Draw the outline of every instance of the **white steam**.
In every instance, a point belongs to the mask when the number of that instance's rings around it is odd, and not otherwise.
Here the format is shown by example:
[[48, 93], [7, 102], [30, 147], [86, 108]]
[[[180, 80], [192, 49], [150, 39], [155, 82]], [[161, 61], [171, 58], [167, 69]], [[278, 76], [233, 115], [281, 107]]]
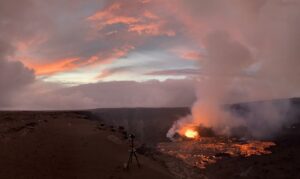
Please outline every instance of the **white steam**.
[[[170, 138], [184, 126], [188, 125], [211, 127], [216, 133], [229, 134], [234, 127], [245, 126], [254, 137], [266, 137], [275, 133], [286, 120], [283, 116], [286, 112], [289, 106], [289, 102], [283, 102], [280, 104], [274, 104], [271, 102], [249, 104], [247, 116], [236, 115], [224, 107], [225, 104], [243, 101], [251, 101], [282, 98], [299, 96], [300, 82], [300, 50], [300, 3], [295, 0], [284, 1], [280, 0], [263, 0], [243, 1], [229, 0], [231, 1], [203, 1], [190, 1], [183, 5], [188, 13], [185, 17], [189, 17], [191, 21], [198, 21], [199, 23], [188, 24], [194, 29], [204, 29], [199, 36], [199, 32], [191, 31], [191, 36], [197, 38], [199, 43], [206, 51], [206, 58], [201, 60], [201, 69], [204, 75], [199, 82], [199, 87], [197, 91], [198, 98], [191, 110], [191, 115], [183, 118], [176, 122], [169, 131], [167, 135]], [[210, 11], [198, 11], [203, 7]]]

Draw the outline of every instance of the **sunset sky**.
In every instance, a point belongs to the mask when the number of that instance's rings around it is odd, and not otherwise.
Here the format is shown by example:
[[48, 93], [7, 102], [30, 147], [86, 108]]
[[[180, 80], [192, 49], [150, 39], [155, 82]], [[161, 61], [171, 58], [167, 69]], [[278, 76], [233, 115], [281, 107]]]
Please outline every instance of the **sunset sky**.
[[[298, 86], [298, 69], [292, 69], [300, 63], [294, 59], [299, 55], [295, 49], [299, 46], [299, 42], [291, 37], [299, 37], [299, 2], [292, 0], [264, 0], [242, 1], [236, 0], [222, 1], [214, 0], [208, 1], [196, 0], [66, 0], [0, 0], [0, 88], [1, 96], [0, 108], [7, 109], [39, 109], [107, 107], [168, 106], [189, 106], [196, 100], [195, 83], [210, 77], [211, 70], [205, 67], [205, 62], [218, 56], [233, 52], [238, 55], [232, 58], [247, 58], [244, 62], [225, 59], [233, 57], [227, 55], [214, 69], [229, 69], [235, 72], [222, 71], [213, 72], [223, 77], [230, 76], [238, 77], [235, 83], [242, 79], [248, 84], [230, 95], [237, 96], [246, 96], [240, 93], [248, 86], [258, 85], [266, 90], [265, 81], [256, 81], [252, 78], [256, 75], [272, 84], [274, 79], [285, 78], [278, 82], [284, 87], [286, 77], [291, 76], [295, 77], [288, 80], [292, 83], [286, 94], [286, 89], [279, 89], [278, 94], [294, 95]], [[229, 66], [240, 66], [239, 70], [230, 69]], [[227, 50], [223, 47], [231, 47], [238, 51]], [[278, 58], [276, 63], [272, 61], [274, 56]], [[217, 42], [210, 43], [217, 37]], [[277, 53], [271, 54], [274, 49]]]
[[172, 3], [161, 3], [158, 1], [145, 1], [141, 0], [125, 1], [121, 0], [117, 1], [90, 0], [84, 1], [74, 0], [76, 1], [53, 1], [31, 1], [31, 4], [23, 3], [30, 8], [25, 16], [19, 18], [27, 18], [30, 24], [25, 24], [33, 34], [22, 37], [15, 42], [16, 51], [15, 58], [21, 61], [28, 67], [34, 70], [37, 78], [49, 82], [55, 82], [67, 85], [74, 85], [90, 83], [101, 81], [114, 81], [126, 80], [143, 81], [151, 79], [164, 80], [170, 78], [184, 78], [191, 75], [195, 75], [197, 66], [196, 60], [200, 58], [202, 51], [200, 47], [187, 35], [188, 31], [181, 19], [177, 17], [178, 8]]

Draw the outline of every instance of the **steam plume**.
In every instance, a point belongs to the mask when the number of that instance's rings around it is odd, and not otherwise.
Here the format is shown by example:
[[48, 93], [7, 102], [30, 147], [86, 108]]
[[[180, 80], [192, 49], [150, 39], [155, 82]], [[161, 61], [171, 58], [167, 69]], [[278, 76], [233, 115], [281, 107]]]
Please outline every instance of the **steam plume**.
[[[205, 76], [199, 80], [199, 87], [197, 91], [198, 98], [191, 110], [191, 115], [183, 118], [176, 122], [169, 131], [167, 135], [170, 138], [184, 126], [197, 126], [201, 125], [212, 128], [218, 133], [229, 134], [233, 128], [240, 126], [246, 126], [253, 137], [264, 137], [269, 136], [276, 132], [286, 120], [281, 114], [285, 114], [289, 106], [289, 102], [284, 102], [279, 105], [271, 102], [261, 104], [257, 107], [254, 106], [258, 104], [248, 106], [250, 113], [242, 117], [235, 114], [224, 107], [225, 104], [242, 101], [252, 101], [279, 98], [294, 97], [299, 95], [300, 79], [300, 72], [297, 68], [300, 64], [300, 51], [298, 50], [300, 46], [300, 7], [299, 2], [293, 0], [283, 1], [279, 0], [229, 1], [216, 1], [193, 1], [188, 4], [184, 4], [188, 12], [185, 18], [189, 17], [190, 21], [194, 21], [197, 14], [195, 9], [205, 7], [210, 11], [202, 11], [198, 21], [206, 21], [206, 28], [201, 32], [206, 35], [201, 35], [197, 32], [191, 32], [191, 36], [197, 37], [199, 43], [205, 48], [207, 55], [200, 65]], [[204, 29], [198, 24], [188, 24], [194, 29]]]

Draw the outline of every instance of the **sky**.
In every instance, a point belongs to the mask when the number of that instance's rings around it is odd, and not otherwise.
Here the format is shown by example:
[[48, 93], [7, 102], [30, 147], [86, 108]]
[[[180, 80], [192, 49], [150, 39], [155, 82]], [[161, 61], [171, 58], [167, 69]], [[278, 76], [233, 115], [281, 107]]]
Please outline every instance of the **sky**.
[[[249, 99], [297, 96], [299, 87], [298, 53], [299, 41], [299, 3], [295, 0], [253, 0], [245, 1], [233, 0], [223, 1], [213, 0], [209, 1], [199, 0], [74, 0], [0, 0], [0, 109], [75, 109], [105, 107], [164, 107], [191, 106], [199, 97], [198, 88], [203, 81], [217, 74], [224, 77], [222, 69], [235, 69], [228, 67], [238, 65], [239, 70], [234, 75], [230, 74], [235, 83], [239, 83], [239, 88], [229, 92], [228, 98], [245, 96]], [[245, 48], [250, 58], [244, 63], [237, 62], [235, 58], [244, 58], [244, 56], [233, 56], [234, 60], [220, 60], [213, 68], [218, 69], [213, 75], [206, 70], [206, 61], [213, 59], [211, 53], [219, 55], [219, 51], [209, 51], [211, 45], [206, 41], [211, 36], [217, 37], [216, 44], [222, 43], [224, 37], [238, 42], [237, 48]], [[252, 93], [250, 86], [261, 89], [262, 94]], [[274, 84], [278, 84], [278, 90], [274, 91]], [[233, 101], [243, 100], [235, 98]]]
[[53, 1], [29, 1], [32, 5], [25, 3], [28, 8], [35, 10], [27, 12], [31, 25], [27, 24], [30, 31], [34, 31], [30, 36], [26, 35], [25, 39], [15, 42], [16, 50], [15, 57], [21, 61], [24, 65], [34, 70], [37, 78], [47, 82], [53, 82], [68, 85], [75, 85], [91, 83], [102, 81], [122, 81], [126, 80], [143, 81], [151, 79], [164, 80], [168, 78], [183, 78], [192, 73], [196, 65], [195, 60], [200, 54], [201, 49], [198, 48], [192, 49], [193, 43], [181, 46], [180, 42], [184, 37], [184, 29], [180, 29], [176, 23], [176, 20], [168, 20], [172, 14], [164, 11], [156, 2], [133, 0], [135, 1], [106, 1], [102, 0], [74, 1], [66, 0], [60, 1], [57, 0]]

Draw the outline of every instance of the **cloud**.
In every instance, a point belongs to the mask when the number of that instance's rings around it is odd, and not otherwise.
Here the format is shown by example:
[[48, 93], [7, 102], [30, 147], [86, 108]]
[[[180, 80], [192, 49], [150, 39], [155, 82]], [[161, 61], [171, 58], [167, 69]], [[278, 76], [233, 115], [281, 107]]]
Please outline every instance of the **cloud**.
[[115, 60], [119, 59], [117, 58], [125, 57], [130, 50], [135, 48], [132, 46], [124, 46], [123, 48], [117, 49], [112, 50], [111, 53], [107, 54], [101, 54], [93, 56], [87, 59], [83, 59], [79, 57], [70, 58], [54, 60], [51, 62], [44, 64], [38, 64], [30, 63], [32, 60], [24, 58], [19, 57], [19, 60], [23, 61], [26, 65], [27, 66], [35, 70], [36, 74], [39, 75], [47, 76], [62, 72], [66, 72], [84, 67], [102, 64], [111, 63]]
[[[128, 1], [114, 0], [110, 1], [102, 0], [54, 0], [48, 1], [26, 0], [1, 0], [0, 5], [0, 59], [2, 67], [1, 85], [0, 90], [6, 98], [5, 104], [11, 103], [15, 94], [36, 83], [34, 73], [30, 68], [34, 69], [37, 77], [47, 76], [52, 77], [58, 73], [69, 72], [80, 76], [84, 70], [90, 75], [89, 79], [94, 78], [96, 72], [102, 72], [98, 78], [104, 78], [111, 75], [129, 73], [133, 71], [148, 79], [157, 75], [165, 76], [204, 76], [203, 82], [207, 79], [214, 79], [212, 84], [202, 86], [212, 86], [212, 90], [202, 90], [211, 92], [222, 89], [223, 92], [210, 96], [220, 96], [222, 103], [232, 101], [287, 97], [299, 95], [299, 49], [299, 3], [294, 0], [281, 1], [277, 0], [255, 0], [247, 1], [231, 0], [227, 1], [211, 0], [168, 1], [152, 0], [136, 0]], [[73, 100], [81, 97], [89, 107], [98, 104], [92, 98], [86, 97], [81, 91], [63, 101], [63, 94], [59, 97], [49, 92], [49, 98], [39, 102], [45, 109], [48, 103], [54, 108], [54, 103], [47, 102], [52, 98], [61, 97], [60, 106], [72, 106]], [[17, 84], [10, 84], [9, 78], [19, 82]], [[196, 93], [200, 99], [201, 95], [208, 96], [201, 91]], [[134, 69], [123, 66], [136, 65]], [[149, 83], [137, 83], [142, 86]], [[199, 70], [194, 69], [198, 64]], [[137, 62], [144, 65], [137, 66]], [[35, 90], [42, 90], [36, 86]], [[32, 89], [31, 92], [40, 93]], [[30, 97], [29, 91], [25, 93]], [[171, 56], [170, 52], [176, 55]]]
[[116, 74], [127, 72], [135, 68], [132, 66], [121, 66], [119, 67], [111, 68], [102, 70], [100, 74], [95, 78], [98, 79], [103, 79], [105, 78], [113, 75]]
[[172, 30], [162, 30], [161, 27], [163, 26], [161, 22], [157, 23], [141, 24], [136, 24], [130, 25], [128, 31], [131, 32], [136, 32], [140, 35], [145, 34], [147, 34], [155, 36], [163, 35], [170, 36], [174, 36], [177, 34]]
[[[89, 0], [89, 2], [72, 1], [65, 1], [64, 3], [60, 1], [43, 2], [31, 0], [33, 7], [31, 10], [35, 13], [38, 18], [36, 19], [37, 29], [31, 29], [32, 35], [28, 36], [24, 39], [18, 39], [15, 43], [18, 48], [17, 57], [19, 59], [29, 66], [36, 69], [38, 75], [51, 74], [49, 75], [65, 70], [67, 71], [91, 65], [111, 62], [125, 56], [133, 49], [133, 45], [126, 40], [122, 40], [118, 41], [109, 39], [112, 37], [100, 36], [105, 32], [99, 32], [97, 36], [90, 36], [91, 32], [90, 25], [86, 20], [88, 16], [95, 8], [99, 8], [99, 2], [93, 7], [94, 0]], [[77, 8], [87, 9], [85, 11], [73, 11]], [[46, 69], [47, 65], [52, 68]], [[46, 22], [47, 26], [43, 26]], [[76, 59], [77, 60], [67, 60], [70, 59]]]
[[25, 87], [33, 82], [35, 78], [34, 73], [31, 69], [26, 68], [21, 62], [16, 61], [13, 59], [16, 49], [14, 45], [15, 40], [27, 38], [25, 36], [31, 35], [30, 26], [34, 26], [34, 24], [26, 24], [24, 21], [28, 20], [28, 16], [32, 12], [28, 11], [27, 4], [31, 5], [30, 1], [25, 0], [20, 2], [20, 6], [14, 6], [17, 2], [13, 0], [8, 2], [0, 1], [0, 32], [1, 30], [0, 39], [0, 99], [0, 108], [12, 106], [12, 98], [17, 94], [21, 92]]
[[110, 6], [103, 10], [101, 10], [93, 15], [88, 17], [87, 20], [91, 21], [96, 23], [97, 29], [100, 30], [106, 26], [107, 25], [120, 24], [118, 23], [125, 24], [130, 24], [137, 23], [140, 21], [139, 19], [135, 17], [125, 16], [115, 14], [116, 11], [120, 11], [121, 10], [121, 6], [123, 6], [124, 5], [119, 2], [118, 2], [110, 5]]
[[[29, 86], [26, 91], [18, 95], [18, 99], [15, 106], [18, 109], [38, 109], [42, 110], [47, 109], [83, 109], [115, 107], [182, 107], [191, 105], [195, 99], [194, 86], [194, 82], [190, 80], [167, 80], [163, 82], [155, 81], [138, 82], [130, 81], [108, 82], [101, 82], [93, 84], [87, 84], [74, 87], [69, 87], [67, 88], [53, 84], [41, 82]], [[32, 93], [33, 90], [36, 93]]]
[[77, 67], [75, 62], [79, 60], [79, 58], [72, 58], [68, 59], [62, 59], [52, 63], [43, 65], [36, 65], [28, 64], [26, 65], [34, 69], [37, 75], [48, 75], [60, 72], [71, 70], [76, 68]]
[[[177, 32], [165, 17], [166, 13], [160, 13], [150, 1], [146, 3], [137, 0], [128, 2], [118, 1], [106, 1], [88, 0], [83, 2], [77, 0], [73, 1], [67, 0], [62, 2], [57, 0], [51, 1], [45, 1], [25, 0], [29, 2], [23, 6], [31, 11], [26, 19], [22, 19], [24, 23], [28, 23], [28, 32], [17, 32], [26, 38], [19, 38], [13, 42], [17, 48], [16, 58], [21, 61], [29, 67], [35, 69], [37, 76], [47, 75], [51, 76], [61, 72], [75, 71], [80, 68], [84, 68], [90, 65], [92, 69], [96, 65], [115, 63], [116, 60], [129, 55], [133, 52], [141, 50], [151, 50], [164, 46], [164, 38], [173, 38]], [[34, 19], [34, 24], [29, 24], [30, 18]], [[8, 21], [12, 24], [15, 21]]]
[[[197, 61], [202, 60], [205, 58], [206, 58], [205, 52], [199, 52], [200, 50], [196, 51], [198, 50], [194, 50], [191, 48], [186, 48], [188, 47], [182, 48], [182, 47], [180, 48], [175, 48], [170, 50], [170, 52], [174, 53], [176, 55], [182, 59], [189, 60], [193, 60]], [[202, 51], [204, 50], [202, 49], [201, 49]]]
[[6, 107], [8, 106], [12, 106], [12, 98], [18, 93], [22, 92], [22, 91], [25, 87], [33, 82], [35, 78], [33, 71], [25, 67], [22, 63], [18, 62], [11, 62], [4, 59], [0, 59], [0, 97], [1, 99], [0, 104], [0, 108]]
[[154, 71], [146, 73], [145, 75], [156, 76], [154, 75], [163, 76], [185, 76], [198, 75], [202, 72], [198, 69], [169, 69], [171, 70], [166, 70]]
[[181, 55], [181, 56], [183, 59], [192, 60], [198, 60], [202, 58], [202, 55], [201, 54], [196, 52], [190, 51], [191, 52], [187, 52]]
[[[93, 27], [97, 30], [101, 30], [108, 26], [118, 24], [122, 24], [127, 26], [127, 32], [135, 32], [141, 35], [161, 36], [162, 35], [171, 36], [175, 36], [176, 32], [171, 29], [167, 29], [166, 22], [158, 16], [152, 12], [146, 9], [145, 3], [138, 1], [134, 1], [134, 3], [127, 3], [117, 2], [113, 3], [105, 9], [99, 11], [86, 19], [91, 22]], [[126, 11], [130, 6], [138, 6], [141, 10], [136, 9], [130, 12]]]
[[148, 10], [145, 10], [143, 14], [144, 16], [145, 17], [149, 19], [159, 19], [159, 17], [153, 13]]

